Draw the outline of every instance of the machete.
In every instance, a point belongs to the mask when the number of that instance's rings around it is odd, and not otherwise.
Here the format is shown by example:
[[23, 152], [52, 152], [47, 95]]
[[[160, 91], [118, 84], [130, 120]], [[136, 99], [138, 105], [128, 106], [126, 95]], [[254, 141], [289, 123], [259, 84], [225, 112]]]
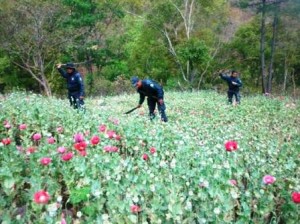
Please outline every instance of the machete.
[[139, 108], [138, 106], [134, 108], [124, 113], [124, 114], [128, 114]]

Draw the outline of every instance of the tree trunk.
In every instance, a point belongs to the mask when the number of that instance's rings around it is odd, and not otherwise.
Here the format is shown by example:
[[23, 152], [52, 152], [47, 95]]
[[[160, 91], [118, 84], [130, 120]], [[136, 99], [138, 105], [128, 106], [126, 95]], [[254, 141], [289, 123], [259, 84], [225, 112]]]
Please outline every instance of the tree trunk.
[[274, 59], [274, 58], [276, 43], [277, 30], [278, 22], [278, 12], [279, 6], [277, 5], [276, 4], [275, 8], [273, 24], [273, 33], [271, 45], [271, 56], [269, 68], [268, 80], [267, 91], [269, 93], [271, 93], [272, 89], [273, 69]]
[[282, 91], [284, 95], [286, 92], [287, 80], [288, 74], [288, 70], [287, 59], [287, 55], [285, 52], [285, 56], [284, 69], [284, 78]]
[[262, 0], [262, 10], [261, 27], [261, 31], [260, 48], [261, 66], [262, 85], [262, 93], [265, 94], [266, 92], [266, 78], [265, 61], [265, 23], [266, 15], [265, 17], [266, 5], [266, 0]]

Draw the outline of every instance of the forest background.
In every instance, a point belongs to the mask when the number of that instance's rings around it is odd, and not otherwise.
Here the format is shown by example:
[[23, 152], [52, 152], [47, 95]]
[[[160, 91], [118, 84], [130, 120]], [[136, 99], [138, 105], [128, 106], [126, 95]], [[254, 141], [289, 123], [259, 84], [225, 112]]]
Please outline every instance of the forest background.
[[244, 85], [243, 94], [268, 94], [300, 96], [300, 0], [142, 0], [33, 0], [0, 0], [0, 92], [5, 93], [17, 90], [25, 90], [46, 95], [65, 96], [66, 91], [65, 82], [56, 69], [56, 63], [79, 62], [78, 69], [85, 79], [86, 93], [89, 96], [115, 95], [134, 90], [130, 85], [130, 77], [134, 75], [144, 78], [149, 77], [158, 81], [168, 90], [196, 90], [211, 89], [219, 91], [227, 88], [218, 77], [218, 71], [222, 69], [229, 72], [233, 69], [239, 71]]

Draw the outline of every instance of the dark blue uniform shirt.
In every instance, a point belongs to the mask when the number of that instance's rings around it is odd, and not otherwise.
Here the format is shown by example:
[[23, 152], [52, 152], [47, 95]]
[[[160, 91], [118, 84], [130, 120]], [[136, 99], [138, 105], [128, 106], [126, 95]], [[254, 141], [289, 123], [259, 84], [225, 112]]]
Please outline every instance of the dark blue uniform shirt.
[[63, 77], [67, 80], [67, 88], [68, 90], [71, 95], [80, 93], [79, 94], [79, 96], [84, 96], [84, 86], [82, 78], [79, 72], [74, 69], [72, 73], [70, 74], [69, 74], [62, 69], [60, 67], [58, 70]]
[[144, 102], [145, 98], [145, 96], [151, 97], [157, 99], [155, 100], [163, 99], [164, 91], [163, 93], [163, 88], [156, 82], [152, 80], [148, 79], [144, 79], [143, 81], [142, 79], [142, 87], [137, 90], [137, 91], [140, 95], [139, 105], [140, 104], [142, 104]]
[[[231, 92], [239, 92], [239, 88], [242, 87], [242, 83], [240, 79], [237, 77], [228, 76], [224, 74], [220, 74], [220, 77], [227, 82], [229, 88], [228, 91]], [[232, 82], [234, 82], [238, 84], [236, 85], [232, 84]]]

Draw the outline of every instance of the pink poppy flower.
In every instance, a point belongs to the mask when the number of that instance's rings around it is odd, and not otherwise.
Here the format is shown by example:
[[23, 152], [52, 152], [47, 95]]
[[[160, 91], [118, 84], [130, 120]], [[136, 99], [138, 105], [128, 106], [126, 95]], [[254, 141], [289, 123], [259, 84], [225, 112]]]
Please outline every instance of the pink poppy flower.
[[147, 161], [149, 158], [150, 157], [146, 154], [143, 154], [142, 157], [143, 160]]
[[114, 146], [111, 147], [111, 152], [118, 152], [118, 147]]
[[50, 196], [48, 192], [43, 190], [39, 191], [34, 194], [34, 202], [38, 204], [47, 204], [50, 199]]
[[31, 154], [35, 152], [36, 151], [36, 147], [32, 146], [30, 147], [26, 150], [26, 154]]
[[269, 175], [265, 175], [263, 178], [263, 183], [267, 185], [272, 184], [276, 181], [276, 178], [273, 176]]
[[61, 219], [61, 223], [59, 224], [67, 224], [64, 214], [62, 212]]
[[233, 179], [231, 179], [230, 181], [229, 179], [229, 184], [232, 186], [237, 186], [237, 181]]
[[131, 212], [134, 213], [139, 213], [141, 210], [140, 206], [136, 205], [131, 205], [130, 208]]
[[27, 127], [27, 125], [25, 124], [20, 124], [19, 126], [19, 130], [25, 130]]
[[56, 128], [56, 130], [59, 134], [63, 133], [64, 130], [62, 126], [60, 126]]
[[33, 136], [33, 140], [35, 141], [39, 141], [41, 139], [42, 135], [39, 133], [35, 133]]
[[49, 137], [47, 140], [49, 144], [54, 144], [56, 141], [54, 137]]
[[82, 150], [84, 151], [79, 151], [79, 154], [82, 156], [87, 156], [87, 154], [86, 150]]
[[150, 153], [153, 154], [157, 153], [156, 152], [156, 148], [155, 147], [151, 147], [150, 149]]
[[100, 125], [98, 130], [100, 131], [98, 132], [105, 132], [107, 127], [105, 126], [107, 125], [102, 124]]
[[66, 149], [65, 147], [58, 147], [57, 150], [57, 152], [62, 154], [65, 153]]
[[4, 126], [6, 129], [10, 129], [11, 127], [10, 122], [9, 124], [8, 122], [4, 124]]
[[66, 153], [61, 156], [62, 160], [64, 161], [68, 161], [72, 159], [73, 157], [73, 153], [71, 152], [67, 153]]
[[120, 123], [118, 119], [113, 119], [113, 121], [112, 121], [115, 125], [119, 125], [119, 123]]
[[40, 163], [45, 166], [51, 163], [52, 159], [48, 157], [43, 157], [45, 158], [40, 159]]
[[20, 152], [24, 151], [23, 150], [23, 147], [21, 146], [16, 146], [16, 149]]
[[116, 138], [116, 134], [115, 131], [109, 130], [108, 130], [106, 134], [106, 136], [110, 139], [114, 138], [115, 136]]
[[78, 133], [74, 135], [74, 141], [77, 142], [83, 142], [84, 140], [84, 136], [80, 133]]
[[115, 146], [114, 146], [106, 145], [108, 146], [104, 146], [104, 148], [103, 148], [105, 152], [117, 152], [118, 150], [119, 149]]
[[97, 136], [93, 136], [90, 141], [92, 145], [96, 145], [100, 142], [100, 138]]
[[120, 135], [116, 135], [114, 138], [116, 139], [114, 140], [120, 141], [121, 140], [121, 136]]
[[225, 143], [225, 147], [226, 151], [231, 152], [237, 150], [238, 146], [236, 141], [228, 141]]

